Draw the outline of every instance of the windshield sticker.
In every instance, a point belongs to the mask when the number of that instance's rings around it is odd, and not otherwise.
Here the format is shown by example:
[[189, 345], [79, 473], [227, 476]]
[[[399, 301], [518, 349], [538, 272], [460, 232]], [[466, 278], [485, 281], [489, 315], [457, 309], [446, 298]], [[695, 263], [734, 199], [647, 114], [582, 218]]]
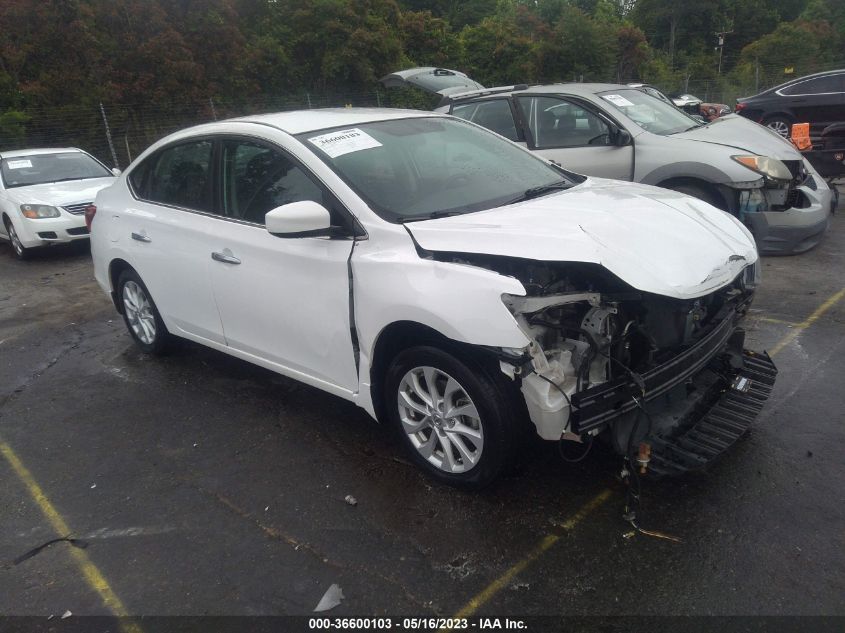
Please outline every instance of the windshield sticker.
[[7, 160], [6, 165], [8, 169], [14, 169], [31, 168], [32, 164], [30, 160]]
[[610, 102], [618, 107], [627, 107], [634, 106], [633, 103], [622, 96], [617, 94], [613, 94], [609, 95], [604, 95], [601, 97]]
[[313, 144], [327, 154], [330, 158], [335, 158], [345, 154], [363, 150], [382, 146], [382, 144], [375, 139], [358, 128], [352, 128], [314, 137], [307, 139]]

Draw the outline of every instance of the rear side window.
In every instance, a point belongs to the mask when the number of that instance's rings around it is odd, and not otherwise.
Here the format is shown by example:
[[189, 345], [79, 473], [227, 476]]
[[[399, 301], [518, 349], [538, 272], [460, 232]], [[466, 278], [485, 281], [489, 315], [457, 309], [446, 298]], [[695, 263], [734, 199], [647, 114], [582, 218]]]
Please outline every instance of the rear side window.
[[845, 74], [838, 74], [836, 75], [830, 75], [800, 82], [786, 88], [781, 91], [783, 95], [806, 95], [845, 92]]
[[452, 110], [451, 114], [487, 128], [513, 141], [518, 140], [517, 130], [511, 109], [507, 99], [496, 99], [455, 106]]
[[146, 200], [196, 210], [209, 212], [213, 210], [211, 191], [211, 179], [210, 175], [212, 151], [212, 141], [203, 140], [170, 147], [163, 150], [151, 159], [153, 164], [143, 164], [136, 168], [130, 176], [130, 180], [137, 193]]

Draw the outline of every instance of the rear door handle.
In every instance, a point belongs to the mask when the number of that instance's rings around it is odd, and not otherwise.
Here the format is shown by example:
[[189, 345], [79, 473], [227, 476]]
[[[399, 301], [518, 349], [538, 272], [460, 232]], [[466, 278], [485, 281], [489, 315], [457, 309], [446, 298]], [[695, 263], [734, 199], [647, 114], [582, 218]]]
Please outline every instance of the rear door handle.
[[147, 243], [151, 242], [151, 238], [144, 233], [131, 232], [131, 237], [132, 239], [140, 242]]
[[241, 260], [233, 255], [229, 249], [225, 249], [220, 252], [212, 252], [211, 255], [212, 259], [219, 262], [235, 265], [241, 264]]

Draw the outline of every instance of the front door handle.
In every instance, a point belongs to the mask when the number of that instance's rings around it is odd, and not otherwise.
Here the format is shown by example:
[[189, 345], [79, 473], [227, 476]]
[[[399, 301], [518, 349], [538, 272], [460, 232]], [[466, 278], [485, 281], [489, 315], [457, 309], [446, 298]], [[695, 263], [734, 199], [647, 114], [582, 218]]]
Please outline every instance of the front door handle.
[[220, 252], [212, 252], [211, 255], [212, 259], [219, 262], [235, 265], [241, 264], [241, 260], [233, 255], [229, 249], [225, 249]]
[[131, 232], [131, 237], [132, 239], [140, 242], [147, 243], [151, 242], [151, 238], [144, 233]]

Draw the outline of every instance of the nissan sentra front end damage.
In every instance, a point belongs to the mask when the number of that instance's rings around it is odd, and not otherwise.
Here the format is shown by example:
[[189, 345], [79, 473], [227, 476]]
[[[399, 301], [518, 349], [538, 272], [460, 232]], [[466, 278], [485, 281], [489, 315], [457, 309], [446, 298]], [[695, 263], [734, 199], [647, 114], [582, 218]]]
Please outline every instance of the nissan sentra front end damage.
[[[677, 300], [637, 291], [593, 268], [561, 265], [556, 278], [554, 266], [547, 270], [543, 284], [525, 283], [530, 292], [525, 296], [506, 295], [502, 298], [532, 343], [511, 360], [502, 359], [501, 370], [518, 382], [530, 416], [540, 436], [550, 441], [566, 437], [584, 442], [604, 431], [618, 452], [627, 454], [631, 446], [646, 445], [644, 462], [651, 462], [651, 472], [674, 474], [703, 466], [731, 446], [746, 430], [770, 392], [777, 371], [768, 357], [744, 350], [744, 332], [738, 326], [752, 299], [757, 267], [749, 265], [729, 286], [694, 300]], [[637, 416], [645, 417], [647, 423], [637, 426]], [[597, 291], [603, 277], [605, 290]]]
[[[745, 351], [741, 324], [759, 280], [759, 266], [750, 236], [745, 243], [727, 229], [712, 240], [717, 221], [734, 221], [726, 215], [704, 218], [686, 198], [676, 220], [698, 236], [673, 235], [674, 247], [663, 245], [660, 253], [635, 252], [602, 221], [581, 221], [568, 252], [578, 254], [579, 261], [552, 261], [530, 257], [544, 255], [544, 239], [551, 226], [531, 229], [533, 240], [524, 244], [507, 243], [507, 254], [491, 255], [481, 251], [497, 227], [491, 214], [463, 227], [477, 239], [466, 245], [480, 252], [434, 250], [457, 242], [457, 221], [445, 220], [412, 229], [423, 256], [441, 262], [486, 269], [520, 283], [525, 293], [505, 292], [500, 298], [529, 342], [525, 347], [497, 349], [500, 369], [517, 384], [537, 433], [547, 441], [569, 440], [588, 443], [601, 434], [622, 455], [639, 454], [639, 463], [653, 473], [674, 474], [706, 465], [733, 444], [747, 429], [771, 391], [777, 371], [767, 355]], [[622, 217], [631, 224], [630, 232], [650, 231], [649, 223], [630, 212]], [[530, 221], [531, 208], [524, 211], [523, 222]], [[697, 243], [707, 233], [712, 239]]]
[[738, 326], [753, 297], [758, 267], [748, 265], [732, 282], [717, 291], [694, 299], [675, 299], [636, 290], [597, 266], [580, 264], [541, 265], [536, 263], [508, 262], [526, 289], [526, 296], [504, 295], [502, 299], [531, 343], [524, 350], [503, 350], [500, 369], [518, 383], [530, 417], [541, 437], [548, 440], [570, 439], [587, 443], [603, 432], [618, 452], [628, 454], [632, 448], [644, 445], [641, 463], [655, 473], [674, 474], [706, 465], [735, 442], [747, 429], [769, 394], [777, 371], [768, 357], [744, 350], [744, 331]]

